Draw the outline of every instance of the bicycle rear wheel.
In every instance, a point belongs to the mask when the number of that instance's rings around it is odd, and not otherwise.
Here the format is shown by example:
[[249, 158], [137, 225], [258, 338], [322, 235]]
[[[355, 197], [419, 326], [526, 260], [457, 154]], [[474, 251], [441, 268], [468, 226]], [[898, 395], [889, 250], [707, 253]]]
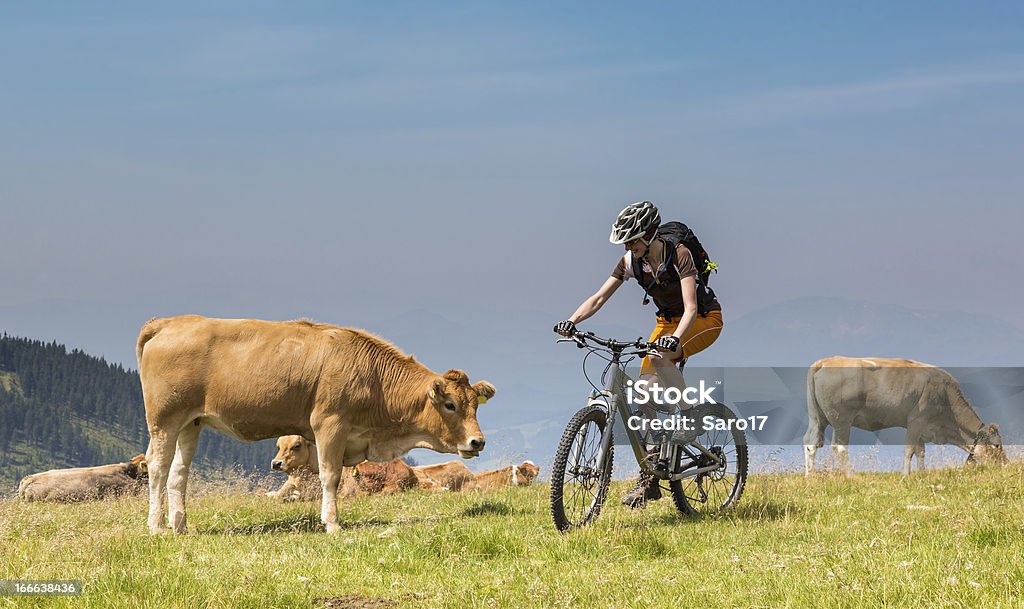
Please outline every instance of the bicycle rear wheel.
[[612, 430], [607, 427], [607, 413], [600, 407], [592, 405], [580, 410], [570, 419], [559, 443], [552, 467], [550, 502], [551, 514], [557, 529], [561, 532], [584, 526], [594, 520], [599, 514], [607, 494], [612, 467], [613, 446], [609, 445], [609, 450], [602, 463], [597, 463], [604, 434], [611, 434]]
[[744, 488], [747, 475], [748, 455], [745, 433], [735, 423], [737, 416], [725, 404], [715, 404], [700, 407], [700, 417], [697, 423], [704, 430], [705, 419], [712, 424], [713, 429], [704, 431], [680, 451], [680, 461], [676, 464], [675, 471], [694, 470], [712, 465], [716, 461], [693, 445], [698, 443], [722, 462], [715, 469], [685, 479], [670, 481], [671, 493], [677, 509], [685, 515], [711, 514], [733, 507], [739, 500]]

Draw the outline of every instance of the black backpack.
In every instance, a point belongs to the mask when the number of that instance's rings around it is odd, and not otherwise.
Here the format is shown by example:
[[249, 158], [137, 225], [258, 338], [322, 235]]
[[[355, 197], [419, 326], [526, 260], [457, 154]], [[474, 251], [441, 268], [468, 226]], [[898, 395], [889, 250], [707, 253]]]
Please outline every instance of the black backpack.
[[[681, 222], [668, 222], [660, 225], [655, 236], [664, 239], [667, 245], [664, 278], [670, 280], [678, 280], [674, 262], [676, 246], [680, 244], [685, 245], [690, 252], [697, 271], [697, 296], [698, 314], [703, 315], [709, 310], [709, 305], [714, 301], [715, 296], [708, 284], [712, 272], [717, 272], [717, 264], [711, 261], [707, 253], [691, 229]], [[632, 269], [633, 275], [646, 293], [652, 285], [644, 286], [642, 280], [642, 260], [634, 257], [632, 261]], [[647, 304], [650, 300], [646, 299], [643, 304]], [[668, 316], [676, 316], [667, 312]]]

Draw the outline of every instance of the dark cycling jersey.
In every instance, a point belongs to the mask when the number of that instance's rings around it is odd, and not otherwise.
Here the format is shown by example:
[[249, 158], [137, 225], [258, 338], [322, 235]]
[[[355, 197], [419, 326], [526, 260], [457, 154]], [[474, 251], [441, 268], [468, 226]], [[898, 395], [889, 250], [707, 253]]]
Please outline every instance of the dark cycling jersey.
[[[659, 315], [670, 317], [682, 316], [683, 310], [682, 290], [679, 280], [683, 278], [697, 276], [697, 270], [693, 262], [691, 253], [685, 245], [679, 243], [672, 261], [679, 278], [671, 277], [671, 279], [655, 281], [654, 273], [646, 260], [642, 261], [643, 276], [638, 278], [633, 276], [632, 253], [628, 252], [620, 259], [610, 275], [621, 281], [627, 281], [631, 279], [637, 279], [648, 292], [658, 308]], [[721, 306], [716, 298], [711, 296], [702, 308], [706, 311], [721, 310]]]

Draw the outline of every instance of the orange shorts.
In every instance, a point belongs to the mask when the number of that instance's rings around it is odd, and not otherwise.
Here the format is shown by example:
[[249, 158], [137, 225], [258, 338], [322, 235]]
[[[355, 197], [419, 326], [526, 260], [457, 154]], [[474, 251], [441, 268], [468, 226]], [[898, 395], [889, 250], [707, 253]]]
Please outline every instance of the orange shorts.
[[[697, 315], [680, 342], [683, 346], [683, 357], [672, 361], [676, 363], [706, 349], [719, 337], [723, 324], [722, 312], [718, 310], [709, 311], [703, 316]], [[653, 342], [663, 336], [671, 334], [676, 330], [681, 317], [667, 319], [658, 317], [658, 322], [648, 341]], [[655, 370], [648, 357], [644, 357], [641, 365], [640, 374], [654, 374]]]

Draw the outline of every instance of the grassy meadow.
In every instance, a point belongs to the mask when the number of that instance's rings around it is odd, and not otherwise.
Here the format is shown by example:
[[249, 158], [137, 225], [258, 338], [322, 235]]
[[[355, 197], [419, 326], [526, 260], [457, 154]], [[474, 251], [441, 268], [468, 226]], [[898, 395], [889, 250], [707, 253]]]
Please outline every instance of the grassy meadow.
[[81, 579], [86, 586], [83, 597], [0, 597], [0, 607], [137, 607], [198, 609], [208, 607], [433, 607], [459, 609], [503, 607], [1021, 607], [1024, 568], [1024, 465], [1016, 462], [1007, 468], [947, 469], [918, 474], [862, 473], [850, 478], [826, 474], [810, 479], [791, 474], [751, 476], [739, 507], [727, 515], [693, 520], [677, 514], [669, 497], [635, 512], [617, 504], [628, 483], [616, 483], [602, 516], [588, 529], [558, 535], [549, 519], [547, 484], [484, 493], [428, 495], [418, 492], [348, 501], [341, 510], [342, 532], [332, 537], [322, 532], [315, 503], [280, 504], [264, 497], [202, 490], [190, 500], [188, 536], [149, 536], [145, 527], [145, 498], [72, 505], [27, 504], [11, 499], [0, 501], [0, 579]]

